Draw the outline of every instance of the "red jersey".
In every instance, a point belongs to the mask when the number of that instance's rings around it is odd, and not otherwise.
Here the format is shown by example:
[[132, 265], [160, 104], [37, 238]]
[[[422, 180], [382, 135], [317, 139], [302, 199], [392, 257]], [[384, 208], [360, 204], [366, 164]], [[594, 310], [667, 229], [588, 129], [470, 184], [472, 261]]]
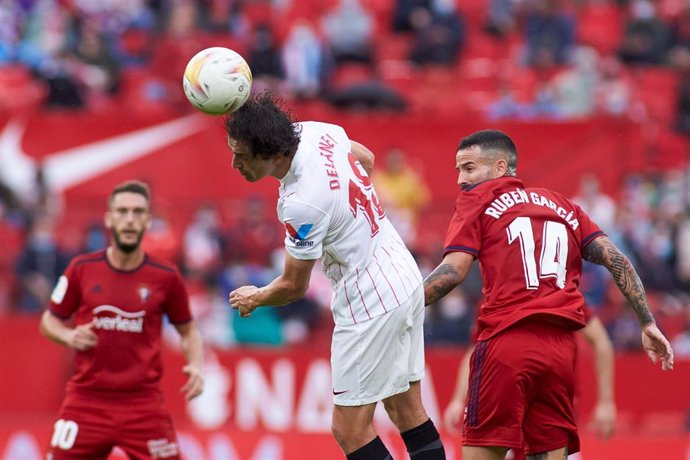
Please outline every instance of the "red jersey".
[[98, 344], [90, 350], [76, 353], [74, 374], [67, 387], [68, 392], [107, 394], [107, 395], [157, 392], [162, 370], [160, 355], [162, 322], [163, 313], [174, 324], [182, 324], [192, 319], [188, 303], [188, 297], [181, 275], [173, 265], [147, 255], [139, 267], [130, 271], [121, 271], [111, 266], [103, 250], [98, 252], [77, 256], [71, 262], [54, 289], [49, 306], [51, 313], [65, 320], [76, 314], [75, 321], [77, 325], [94, 321], [93, 331], [98, 335]]
[[521, 180], [514, 177], [502, 177], [480, 183], [460, 192], [456, 204], [455, 212], [447, 233], [444, 254], [456, 251], [466, 252], [479, 259], [485, 301], [480, 307], [478, 319], [478, 340], [486, 340], [520, 320], [535, 314], [553, 315], [573, 330], [585, 325], [584, 299], [578, 288], [582, 267], [582, 255], [585, 248], [592, 240], [605, 234], [577, 205], [559, 193], [541, 188], [525, 188]]

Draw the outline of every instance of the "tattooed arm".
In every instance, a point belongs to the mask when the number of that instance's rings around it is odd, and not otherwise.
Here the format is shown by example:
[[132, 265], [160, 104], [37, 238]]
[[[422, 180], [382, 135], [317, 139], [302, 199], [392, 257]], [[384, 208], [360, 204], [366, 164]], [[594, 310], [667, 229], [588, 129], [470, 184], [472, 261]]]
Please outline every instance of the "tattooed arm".
[[464, 280], [474, 260], [474, 256], [463, 252], [451, 252], [446, 255], [441, 263], [432, 273], [428, 275], [424, 281], [425, 306], [436, 302], [447, 294]]
[[655, 321], [650, 310], [642, 283], [637, 273], [628, 259], [607, 237], [602, 236], [591, 242], [586, 248], [583, 256], [585, 260], [606, 267], [611, 274], [617, 286], [629, 302], [639, 321], [642, 327]]
[[642, 342], [644, 350], [652, 361], [656, 363], [659, 357], [662, 362], [662, 369], [667, 370], [673, 369], [673, 351], [668, 341], [656, 326], [654, 318], [650, 310], [642, 283], [634, 268], [626, 256], [604, 235], [593, 240], [585, 249], [583, 256], [585, 260], [607, 267], [619, 289], [629, 302], [639, 321], [642, 329]]

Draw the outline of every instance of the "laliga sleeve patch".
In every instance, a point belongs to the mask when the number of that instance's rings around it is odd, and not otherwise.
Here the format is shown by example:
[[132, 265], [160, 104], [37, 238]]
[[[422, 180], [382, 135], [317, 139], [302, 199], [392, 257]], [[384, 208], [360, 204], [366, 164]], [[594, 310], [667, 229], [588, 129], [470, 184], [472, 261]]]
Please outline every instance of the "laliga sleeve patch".
[[63, 300], [68, 288], [68, 280], [66, 276], [62, 275], [59, 279], [54, 288], [51, 295], [51, 301], [56, 304], [60, 304]]

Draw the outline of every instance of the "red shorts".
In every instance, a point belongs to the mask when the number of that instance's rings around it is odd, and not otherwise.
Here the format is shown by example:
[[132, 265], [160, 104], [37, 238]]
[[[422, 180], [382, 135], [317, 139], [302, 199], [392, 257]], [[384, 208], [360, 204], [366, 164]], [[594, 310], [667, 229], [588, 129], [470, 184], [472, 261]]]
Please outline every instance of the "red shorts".
[[63, 402], [58, 418], [54, 425], [47, 458], [56, 460], [77, 459], [106, 459], [115, 446], [120, 447], [131, 459], [180, 459], [172, 419], [163, 407], [162, 399], [158, 394], [152, 397], [116, 400], [68, 394]]
[[568, 446], [569, 455], [579, 451], [579, 439], [573, 414], [576, 344], [574, 333], [559, 326], [548, 323], [523, 321], [487, 340], [478, 342], [471, 358], [470, 380], [463, 431], [463, 445], [472, 446], [523, 448], [526, 454], [540, 453]]

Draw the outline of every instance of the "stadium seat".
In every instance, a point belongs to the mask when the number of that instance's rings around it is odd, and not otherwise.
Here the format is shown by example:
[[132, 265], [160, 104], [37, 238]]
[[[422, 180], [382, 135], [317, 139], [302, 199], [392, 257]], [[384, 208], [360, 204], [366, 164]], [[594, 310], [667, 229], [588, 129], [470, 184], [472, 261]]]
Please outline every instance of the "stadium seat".
[[603, 55], [608, 55], [614, 52], [620, 44], [623, 33], [623, 12], [620, 7], [611, 2], [587, 2], [578, 15], [577, 40], [580, 44], [592, 46]]

